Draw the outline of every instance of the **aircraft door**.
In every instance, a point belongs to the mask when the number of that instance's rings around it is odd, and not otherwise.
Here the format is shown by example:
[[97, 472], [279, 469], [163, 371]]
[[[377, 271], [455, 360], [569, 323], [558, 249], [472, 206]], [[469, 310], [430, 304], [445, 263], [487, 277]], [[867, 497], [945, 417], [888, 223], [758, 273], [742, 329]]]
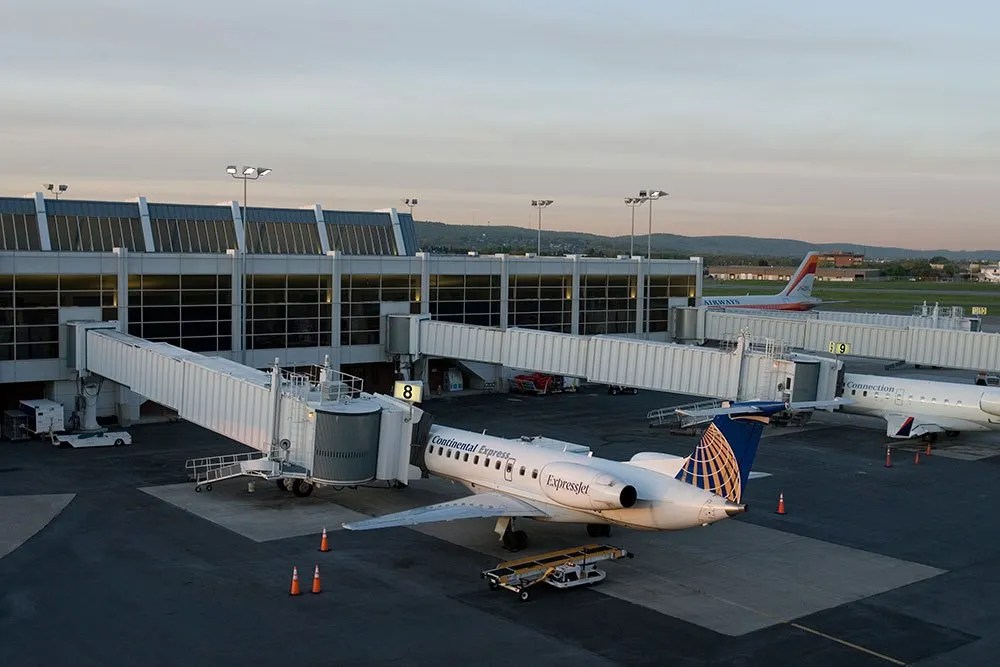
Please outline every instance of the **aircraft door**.
[[516, 460], [515, 458], [508, 458], [505, 465], [504, 470], [504, 477], [507, 482], [512, 482]]
[[895, 398], [895, 404], [898, 405], [903, 405], [904, 390], [897, 390]]

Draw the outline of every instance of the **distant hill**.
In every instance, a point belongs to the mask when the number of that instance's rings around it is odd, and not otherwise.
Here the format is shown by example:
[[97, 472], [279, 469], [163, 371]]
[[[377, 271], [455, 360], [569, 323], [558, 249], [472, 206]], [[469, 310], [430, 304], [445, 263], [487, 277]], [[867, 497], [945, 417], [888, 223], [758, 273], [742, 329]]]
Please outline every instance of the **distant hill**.
[[[708, 257], [741, 256], [757, 258], [801, 257], [810, 250], [855, 252], [864, 253], [868, 260], [927, 259], [938, 255], [956, 261], [980, 260], [989, 261], [1000, 260], [1000, 250], [914, 250], [897, 247], [868, 246], [851, 243], [810, 243], [798, 240], [731, 236], [710, 236], [698, 237], [669, 234], [652, 234], [652, 248], [654, 255], [665, 257], [686, 257], [694, 255]], [[415, 222], [417, 237], [421, 250], [433, 252], [464, 252], [473, 250], [481, 252], [534, 252], [537, 246], [537, 230], [511, 226], [485, 226], [450, 224], [435, 222]], [[578, 232], [542, 231], [542, 253], [604, 255], [628, 254], [629, 236], [607, 236]], [[636, 253], [645, 254], [647, 240], [645, 234], [635, 237]]]

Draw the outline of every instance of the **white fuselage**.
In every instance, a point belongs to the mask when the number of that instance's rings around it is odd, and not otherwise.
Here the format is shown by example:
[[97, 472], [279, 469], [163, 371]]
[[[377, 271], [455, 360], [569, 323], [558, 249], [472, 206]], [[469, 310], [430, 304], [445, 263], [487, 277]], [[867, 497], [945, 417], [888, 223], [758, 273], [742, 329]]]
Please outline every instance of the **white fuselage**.
[[748, 295], [746, 296], [733, 296], [703, 297], [702, 301], [704, 306], [714, 308], [744, 308], [768, 310], [793, 311], [807, 311], [823, 303], [819, 298], [806, 298], [778, 295]]
[[956, 431], [975, 431], [1000, 430], [1000, 389], [987, 389], [976, 385], [854, 374], [845, 374], [845, 387], [843, 397], [849, 401], [840, 408], [842, 412], [860, 414], [884, 418], [888, 415], [903, 415], [919, 417], [921, 421], [937, 424], [944, 429]]
[[[475, 493], [500, 492], [542, 507], [550, 514], [548, 521], [580, 523], [607, 523], [652, 530], [676, 530], [710, 523], [729, 517], [724, 508], [726, 499], [711, 492], [674, 479], [685, 459], [664, 454], [637, 455], [632, 462], [620, 462], [447, 427], [433, 425], [425, 452], [425, 465], [430, 473], [462, 483]], [[614, 495], [625, 486], [633, 487], [638, 498], [631, 507], [600, 507], [601, 499]], [[618, 486], [607, 484], [609, 478], [618, 481]]]

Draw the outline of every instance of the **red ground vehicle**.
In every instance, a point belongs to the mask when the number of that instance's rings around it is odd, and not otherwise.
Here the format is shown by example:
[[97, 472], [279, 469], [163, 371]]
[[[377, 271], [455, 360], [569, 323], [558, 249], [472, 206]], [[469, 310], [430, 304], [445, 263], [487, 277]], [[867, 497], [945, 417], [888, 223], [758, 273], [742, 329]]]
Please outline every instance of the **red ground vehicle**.
[[541, 373], [520, 374], [510, 380], [510, 390], [519, 393], [529, 393], [542, 395], [566, 391], [564, 378], [560, 376], [555, 376]]

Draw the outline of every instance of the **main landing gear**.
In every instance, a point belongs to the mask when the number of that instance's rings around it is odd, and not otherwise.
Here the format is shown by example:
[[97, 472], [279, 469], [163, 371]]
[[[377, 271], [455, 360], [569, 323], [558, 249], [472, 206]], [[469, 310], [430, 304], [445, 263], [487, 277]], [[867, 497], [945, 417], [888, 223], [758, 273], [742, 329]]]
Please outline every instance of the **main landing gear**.
[[587, 532], [589, 537], [608, 537], [611, 533], [611, 524], [587, 524]]
[[509, 551], [519, 551], [527, 547], [528, 540], [526, 532], [522, 530], [514, 530], [514, 517], [499, 517], [494, 531], [500, 536], [504, 548]]
[[[494, 531], [499, 535], [504, 548], [509, 551], [520, 551], [527, 547], [528, 539], [525, 531], [515, 529], [515, 517], [499, 517]], [[611, 524], [587, 524], [587, 533], [591, 538], [606, 537], [611, 536]]]

